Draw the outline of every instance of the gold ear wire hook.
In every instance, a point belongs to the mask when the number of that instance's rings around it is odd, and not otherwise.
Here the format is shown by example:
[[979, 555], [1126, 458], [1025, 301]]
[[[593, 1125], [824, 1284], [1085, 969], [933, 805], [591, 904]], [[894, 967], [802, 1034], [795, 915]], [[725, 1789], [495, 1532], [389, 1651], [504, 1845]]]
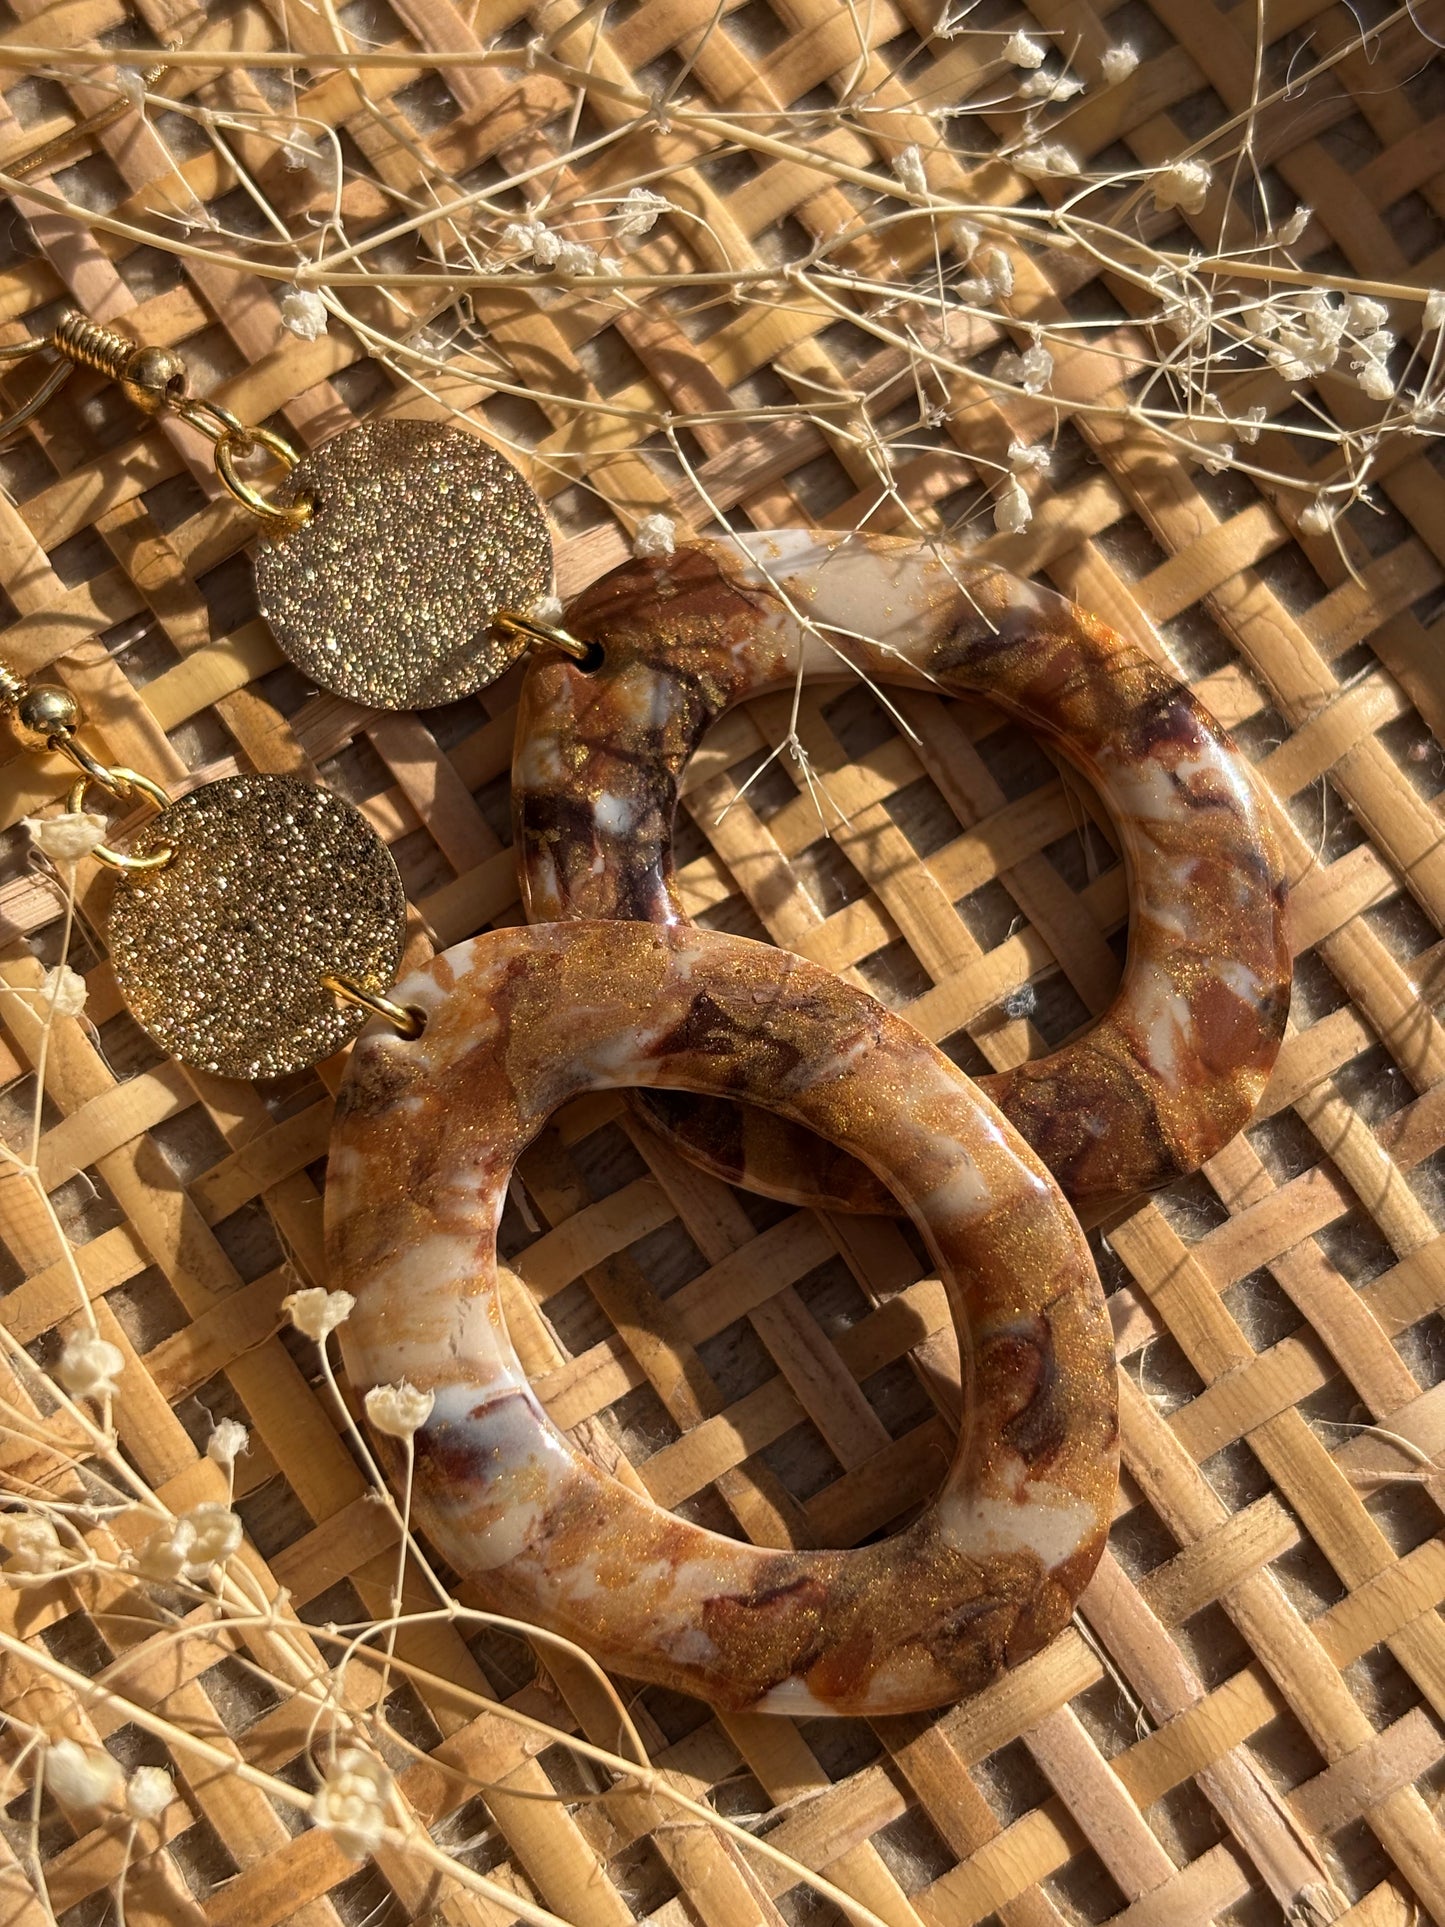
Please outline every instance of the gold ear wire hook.
[[213, 442], [217, 475], [229, 493], [276, 534], [295, 528], [308, 519], [315, 506], [308, 496], [280, 502], [240, 476], [236, 461], [261, 451], [286, 475], [299, 460], [292, 446], [268, 428], [248, 425], [212, 400], [190, 398], [185, 360], [170, 348], [142, 345], [72, 309], [46, 337], [0, 348], [0, 363], [18, 360], [47, 348], [61, 358], [60, 366], [49, 374], [35, 395], [0, 422], [0, 442], [39, 411], [78, 365], [116, 381], [136, 408], [147, 414], [175, 413]]

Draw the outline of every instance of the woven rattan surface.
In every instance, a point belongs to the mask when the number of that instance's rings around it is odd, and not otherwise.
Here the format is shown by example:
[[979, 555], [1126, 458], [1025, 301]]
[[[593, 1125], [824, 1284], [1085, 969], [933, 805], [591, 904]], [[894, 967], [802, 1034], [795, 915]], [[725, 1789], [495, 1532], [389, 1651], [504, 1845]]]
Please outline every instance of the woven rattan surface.
[[[900, 1927], [1345, 1919], [1370, 1927], [1445, 1916], [1445, 1546], [1437, 1455], [1445, 1451], [1445, 1034], [1436, 1011], [1445, 926], [1445, 678], [1431, 626], [1445, 563], [1445, 484], [1425, 442], [1389, 470], [1353, 577], [1331, 539], [1301, 537], [1247, 481], [1178, 468], [1106, 424], [1067, 430], [1033, 526], [997, 552], [1067, 591], [1174, 664], [1236, 732], [1272, 790], [1291, 871], [1298, 986], [1291, 1032], [1259, 1120], [1199, 1176], [1095, 1229], [1118, 1335], [1125, 1467], [1115, 1539], [1076, 1629], [976, 1700], [935, 1716], [875, 1725], [728, 1717], [650, 1689], [629, 1704], [660, 1765]], [[506, 1227], [514, 1334], [554, 1418], [668, 1507], [759, 1541], [847, 1545], [904, 1517], [940, 1475], [958, 1399], [957, 1360], [939, 1290], [913, 1238], [889, 1220], [826, 1220], [734, 1194], [678, 1164], [611, 1099], [565, 1113], [527, 1158]], [[99, 942], [108, 882], [87, 864], [72, 959], [89, 978], [86, 1020], [58, 1022], [49, 1050], [41, 1166], [124, 1370], [117, 1421], [130, 1458], [173, 1507], [224, 1494], [203, 1442], [222, 1413], [253, 1428], [237, 1484], [251, 1570], [305, 1623], [350, 1622], [384, 1612], [396, 1545], [279, 1299], [320, 1274], [320, 1202], [330, 1097], [340, 1069], [253, 1091], [163, 1062], [122, 1009]], [[319, 776], [361, 804], [396, 852], [414, 910], [413, 955], [518, 917], [506, 792], [516, 678], [444, 712], [383, 717], [311, 691], [284, 663], [249, 597], [246, 516], [216, 492], [196, 443], [82, 374], [0, 460], [1, 651], [23, 673], [53, 672], [84, 700], [101, 751], [174, 787], [241, 767]], [[725, 720], [688, 776], [683, 884], [700, 920], [785, 943], [894, 1001], [970, 1069], [1005, 1065], [1073, 1032], [1113, 994], [1127, 914], [1125, 881], [1105, 828], [1037, 747], [984, 710], [907, 696], [892, 716], [860, 686], [808, 690], [799, 722], [832, 829], [788, 757], [739, 793], [789, 725], [784, 697]], [[542, 465], [565, 595], [617, 561], [647, 514], [703, 529], [711, 512], [676, 467], [616, 417], [530, 405], [454, 381], [420, 404], [343, 328], [310, 342], [280, 330], [276, 285], [98, 235], [32, 204], [5, 229], [0, 318], [9, 341], [70, 305], [185, 351], [230, 407], [312, 445], [377, 410], [464, 408], [545, 449], [584, 448], [585, 489]], [[606, 1707], [578, 1672], [504, 1637], [416, 1628], [398, 1650], [425, 1671], [398, 1713], [420, 1750], [400, 1779], [408, 1805], [501, 1882], [576, 1922], [738, 1927], [832, 1916], [805, 1887], [636, 1795], [588, 1801], [574, 1761], [448, 1696], [448, 1680], [609, 1741]], [[998, 44], [927, 38], [933, 0], [754, 0], [713, 20], [712, 0], [646, 0], [582, 16], [599, 73], [667, 77], [692, 58], [691, 85], [715, 104], [789, 105], [856, 81], [861, 33], [885, 133], [971, 89]], [[908, 388], [907, 362], [818, 314], [736, 306], [688, 333], [659, 302], [620, 318], [503, 289], [475, 311], [522, 384], [695, 407]], [[1258, 127], [1259, 152], [1314, 216], [1322, 268], [1427, 284], [1445, 277], [1445, 184], [1424, 41], [1392, 27]], [[183, 1795], [131, 1892], [130, 1918], [235, 1923], [503, 1919], [506, 1909], [436, 1884], [395, 1855], [360, 1869], [233, 1772], [175, 1757]], [[1150, 166], [1249, 101], [1257, 9], [1198, 0], [1033, 0], [1035, 23], [1076, 45], [1082, 73], [1126, 33], [1143, 65], [1070, 121], [1075, 151]], [[463, 66], [425, 82], [405, 67], [303, 79], [305, 113], [340, 129], [374, 178], [405, 190], [421, 143], [459, 174], [548, 149], [563, 96], [550, 80]], [[120, 1665], [132, 1696], [303, 1785], [306, 1723], [239, 1664], [135, 1622], [95, 1619], [66, 1585], [0, 1591], [3, 1624], [89, 1671]], [[866, 449], [793, 420], [697, 430], [694, 472], [737, 525], [897, 526]], [[789, 247], [838, 221], [835, 190], [786, 161], [675, 175], [738, 250]], [[44, 1359], [73, 1321], [73, 1295], [32, 1192], [0, 1179], [8, 1330]], [[234, 191], [211, 148], [175, 170], [145, 130], [118, 121], [83, 163], [119, 219]], [[377, 43], [457, 49], [564, 25], [571, 6], [396, 0], [362, 22]], [[967, 452], [1049, 432], [1051, 411], [977, 406], [897, 469], [912, 506], [949, 522]], [[75, 45], [109, 34], [185, 42], [201, 21], [180, 3], [13, 4], [9, 39]], [[98, 1920], [118, 1863], [118, 1825], [55, 1810], [41, 1832], [56, 1917]], [[18, 832], [0, 902], [6, 979], [31, 986], [59, 953], [58, 897]], [[0, 119], [0, 165], [93, 111], [93, 95], [17, 84]], [[325, 45], [326, 15], [276, 0], [210, 22], [217, 45]], [[1329, 0], [1274, 0], [1259, 14], [1275, 54], [1344, 43], [1357, 17]], [[62, 768], [2, 745], [6, 825], [55, 797]], [[1020, 261], [1015, 314], [1108, 297]], [[165, 1757], [95, 1708], [51, 1709], [128, 1759]], [[35, 1026], [16, 1018], [1, 1045], [16, 1116], [26, 1107]], [[4, 1918], [43, 1920], [28, 1871], [11, 1858]], [[235, 71], [186, 83], [219, 105], [252, 99]], [[1108, 385], [1112, 363], [1082, 353], [1055, 385]], [[0, 1689], [33, 1711], [37, 1682], [12, 1661]], [[304, 200], [308, 177], [272, 165], [267, 192]], [[2, 1448], [12, 1479], [46, 1472], [15, 1439]], [[999, 1000], [1029, 980], [1038, 1006], [1009, 1017]], [[1017, 201], [1022, 184], [1003, 168], [984, 190]]]

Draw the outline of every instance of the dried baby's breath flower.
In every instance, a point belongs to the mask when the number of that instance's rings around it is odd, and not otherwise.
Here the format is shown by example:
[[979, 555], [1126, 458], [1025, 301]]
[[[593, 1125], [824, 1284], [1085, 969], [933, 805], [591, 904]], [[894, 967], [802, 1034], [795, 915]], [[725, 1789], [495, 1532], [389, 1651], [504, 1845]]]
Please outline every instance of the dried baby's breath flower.
[[1299, 240], [1313, 217], [1313, 210], [1303, 205], [1297, 205], [1292, 214], [1278, 228], [1274, 238], [1280, 245], [1291, 246]]
[[1422, 319], [1422, 327], [1425, 331], [1438, 330], [1445, 325], [1445, 290], [1432, 289], [1425, 298]]
[[920, 195], [926, 195], [929, 190], [921, 152], [915, 144], [903, 148], [892, 160], [893, 171], [900, 183], [911, 192]]
[[101, 1398], [115, 1393], [117, 1378], [125, 1365], [124, 1355], [116, 1345], [94, 1334], [78, 1333], [66, 1340], [55, 1369], [55, 1375], [66, 1391], [79, 1398]]
[[124, 1783], [123, 1771], [117, 1761], [105, 1750], [84, 1748], [72, 1740], [64, 1739], [51, 1743], [46, 1749], [44, 1763], [47, 1788], [65, 1805], [84, 1809], [108, 1804], [120, 1796]]
[[1031, 179], [1077, 176], [1080, 170], [1078, 161], [1069, 150], [1055, 142], [1034, 142], [1010, 156], [1011, 161], [1016, 170]]
[[1211, 168], [1203, 161], [1191, 159], [1176, 162], [1156, 176], [1153, 183], [1153, 200], [1160, 210], [1176, 207], [1187, 213], [1199, 213], [1204, 207], [1213, 178]]
[[364, 1402], [368, 1420], [381, 1433], [404, 1440], [411, 1438], [430, 1416], [435, 1402], [435, 1395], [431, 1390], [422, 1391], [404, 1380], [396, 1384], [373, 1387], [366, 1393]]
[[65, 1567], [69, 1561], [52, 1521], [39, 1513], [21, 1512], [4, 1515], [0, 1520], [0, 1543], [11, 1556], [4, 1577], [49, 1575]]
[[1256, 445], [1259, 439], [1260, 429], [1267, 419], [1267, 411], [1263, 404], [1256, 404], [1248, 408], [1235, 424], [1241, 440], [1249, 445]]
[[46, 818], [24, 817], [23, 821], [33, 840], [42, 853], [57, 863], [70, 864], [89, 854], [106, 835], [106, 822], [101, 816], [92, 812], [81, 811], [64, 813]]
[[328, 1292], [318, 1287], [310, 1287], [290, 1294], [282, 1300], [282, 1309], [288, 1313], [294, 1326], [306, 1336], [321, 1344], [328, 1335], [348, 1318], [355, 1305], [355, 1297], [344, 1291]]
[[1084, 91], [1084, 82], [1069, 76], [1051, 76], [1041, 70], [1030, 75], [1021, 85], [1018, 91], [1023, 98], [1035, 100], [1062, 102], [1072, 99]]
[[1047, 51], [1046, 47], [1020, 30], [1013, 34], [1003, 49], [1003, 58], [1015, 66], [1025, 69], [1036, 69], [1043, 65]]
[[1328, 533], [1335, 523], [1335, 512], [1328, 503], [1319, 498], [1307, 504], [1301, 512], [1299, 518], [1299, 528], [1303, 533], [1314, 536]]
[[189, 1509], [178, 1523], [190, 1529], [191, 1539], [186, 1565], [188, 1576], [201, 1576], [214, 1565], [223, 1564], [239, 1550], [243, 1537], [242, 1521], [236, 1513], [223, 1504], [210, 1501]]
[[163, 1814], [176, 1798], [174, 1780], [164, 1769], [153, 1766], [143, 1766], [134, 1771], [126, 1785], [125, 1802], [128, 1811], [133, 1818], [140, 1820], [156, 1820]]
[[1106, 49], [1101, 60], [1102, 77], [1108, 85], [1117, 85], [1129, 77], [1140, 65], [1140, 58], [1134, 47], [1126, 42]]
[[391, 1778], [381, 1761], [358, 1748], [343, 1748], [313, 1799], [309, 1811], [313, 1825], [331, 1832], [345, 1855], [359, 1861], [375, 1851], [385, 1832]]
[[978, 258], [977, 265], [989, 293], [996, 299], [1005, 299], [1013, 293], [1015, 282], [1014, 268], [1011, 257], [1001, 248], [991, 247], [982, 252]]
[[523, 256], [532, 256], [536, 254], [539, 242], [549, 233], [543, 224], [536, 222], [513, 223], [506, 224], [501, 235], [501, 245], [513, 249]]
[[560, 621], [564, 606], [560, 598], [553, 593], [538, 597], [533, 603], [527, 613], [537, 622], [554, 624]]
[[676, 522], [670, 517], [661, 513], [651, 513], [641, 518], [633, 536], [632, 546], [634, 555], [641, 557], [658, 557], [670, 555], [674, 552]]
[[1048, 469], [1052, 460], [1052, 451], [1046, 444], [1028, 444], [1015, 440], [1010, 443], [1007, 453], [1009, 469], [1016, 476], [1031, 472], [1042, 472]]
[[185, 1574], [195, 1537], [193, 1529], [179, 1519], [159, 1528], [150, 1535], [136, 1556], [135, 1567], [144, 1577], [162, 1583], [173, 1583]]
[[1047, 386], [1052, 377], [1054, 363], [1052, 354], [1037, 341], [1021, 354], [1009, 350], [1000, 356], [994, 367], [994, 377], [1005, 382], [1016, 382], [1029, 394], [1039, 393]]
[[1016, 477], [1010, 477], [1001, 490], [997, 498], [994, 511], [994, 526], [1002, 534], [1020, 533], [1032, 521], [1033, 509], [1029, 497]]
[[325, 304], [315, 290], [292, 287], [285, 290], [279, 303], [282, 326], [304, 340], [313, 341], [327, 333], [328, 316]]
[[49, 968], [37, 993], [43, 1008], [59, 1017], [76, 1018], [83, 1012], [87, 998], [86, 980], [67, 964], [62, 963]]
[[961, 217], [950, 222], [947, 229], [949, 244], [962, 259], [969, 260], [979, 245], [982, 232], [976, 224]]
[[632, 187], [618, 208], [615, 231], [620, 235], [642, 235], [651, 231], [660, 215], [670, 210], [672, 204], [662, 195], [640, 185]]
[[206, 1448], [207, 1456], [214, 1462], [225, 1467], [232, 1466], [239, 1454], [247, 1450], [249, 1441], [249, 1432], [246, 1426], [231, 1418], [223, 1418], [216, 1426], [209, 1437]]

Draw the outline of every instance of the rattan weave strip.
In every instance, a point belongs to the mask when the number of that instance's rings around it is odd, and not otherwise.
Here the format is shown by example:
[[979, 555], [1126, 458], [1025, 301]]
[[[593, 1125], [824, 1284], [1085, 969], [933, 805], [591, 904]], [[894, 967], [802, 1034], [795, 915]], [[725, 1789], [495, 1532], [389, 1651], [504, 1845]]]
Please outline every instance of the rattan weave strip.
[[[1354, 569], [1244, 483], [1165, 463], [1099, 419], [1069, 431], [1032, 527], [994, 548], [1097, 610], [1187, 677], [1245, 744], [1272, 790], [1292, 873], [1299, 980], [1292, 1029], [1259, 1121], [1200, 1176], [1094, 1230], [1119, 1339], [1126, 1467], [1115, 1542], [1074, 1631], [979, 1698], [937, 1716], [867, 1725], [725, 1717], [653, 1690], [628, 1703], [660, 1767], [901, 1927], [1345, 1919], [1361, 1927], [1445, 1918], [1445, 1539], [1445, 1028], [1445, 672], [1440, 668], [1445, 482], [1425, 443], [1382, 478], [1377, 535]], [[555, 1419], [666, 1506], [763, 1542], [846, 1544], [889, 1527], [935, 1483], [959, 1405], [958, 1362], [940, 1288], [897, 1224], [820, 1218], [740, 1198], [682, 1166], [611, 1099], [574, 1107], [522, 1163], [511, 1328]], [[320, 1272], [320, 1184], [336, 1067], [258, 1092], [161, 1062], [124, 1012], [98, 942], [108, 884], [86, 865], [79, 905], [87, 1019], [57, 1024], [47, 1057], [41, 1167], [107, 1336], [126, 1353], [117, 1420], [130, 1459], [176, 1509], [226, 1492], [202, 1448], [212, 1418], [232, 1413], [253, 1429], [237, 1478], [248, 1569], [318, 1670], [335, 1657], [311, 1629], [385, 1613], [397, 1543], [279, 1300]], [[515, 680], [436, 716], [381, 717], [307, 690], [283, 665], [235, 561], [250, 532], [181, 428], [147, 424], [82, 375], [0, 461], [1, 654], [79, 695], [107, 755], [177, 788], [243, 767], [319, 776], [359, 802], [398, 854], [414, 911], [412, 955], [519, 917], [505, 806]], [[883, 994], [972, 1070], [1013, 1063], [1084, 1024], [1116, 984], [1128, 893], [1095, 805], [991, 712], [908, 695], [892, 716], [860, 688], [808, 690], [798, 722], [831, 822], [786, 757], [743, 789], [790, 723], [782, 697], [726, 720], [687, 777], [684, 885], [694, 916], [783, 943]], [[619, 560], [646, 514], [707, 526], [704, 496], [594, 397], [723, 410], [739, 395], [902, 394], [907, 361], [812, 312], [738, 306], [694, 336], [658, 301], [621, 317], [504, 288], [475, 296], [476, 324], [520, 381], [577, 404], [520, 405], [452, 376], [421, 404], [343, 328], [308, 343], [280, 329], [276, 286], [192, 255], [180, 266], [21, 200], [0, 275], [4, 340], [72, 305], [186, 352], [230, 408], [313, 446], [364, 414], [464, 409], [536, 444], [535, 483], [553, 507], [564, 596]], [[448, 1682], [610, 1743], [599, 1689], [547, 1653], [435, 1623], [405, 1632], [406, 1805], [508, 1889], [584, 1926], [774, 1927], [831, 1913], [765, 1862], [637, 1794], [593, 1801], [575, 1763], [449, 1692]], [[841, 142], [852, 166], [886, 162], [931, 108], [969, 93], [994, 54], [964, 36], [930, 39], [934, 1], [648, 0], [630, 7], [397, 0], [350, 24], [380, 47], [465, 48], [567, 28], [604, 79], [689, 70], [701, 98], [740, 112], [871, 88], [878, 143]], [[1418, 33], [1391, 28], [1333, 68], [1334, 83], [1260, 116], [1256, 158], [1310, 206], [1323, 268], [1427, 285], [1445, 281], [1439, 86]], [[183, 1796], [126, 1889], [129, 1920], [231, 1927], [508, 1918], [393, 1853], [362, 1870], [234, 1771], [172, 1758]], [[1197, 0], [1029, 0], [1086, 74], [1126, 35], [1145, 57], [1126, 84], [1087, 96], [1068, 125], [1076, 154], [1151, 167], [1250, 102], [1256, 9]], [[353, 219], [409, 193], [424, 149], [455, 174], [546, 159], [569, 96], [547, 77], [447, 67], [422, 103], [404, 64], [303, 78], [293, 109], [358, 153]], [[243, 1662], [60, 1584], [0, 1592], [0, 1621], [247, 1761], [306, 1783], [307, 1712], [258, 1688]], [[865, 448], [797, 417], [696, 430], [698, 486], [741, 524], [897, 525]], [[647, 244], [656, 265], [765, 258], [785, 226], [822, 236], [849, 210], [840, 188], [785, 161], [670, 176], [709, 227], [664, 219]], [[209, 16], [172, 0], [10, 0], [9, 42], [334, 46], [326, 10], [255, 0]], [[4, 981], [32, 988], [58, 953], [57, 897], [14, 826], [57, 794], [61, 769], [0, 745], [13, 862], [0, 891]], [[212, 146], [179, 164], [132, 118], [99, 133], [87, 169], [117, 221], [215, 202], [235, 185]], [[7, 1330], [46, 1360], [75, 1321], [73, 1291], [34, 1193], [0, 1176]], [[54, 1919], [99, 1921], [123, 1854], [117, 1826], [55, 1809], [41, 1836]], [[945, 515], [964, 455], [1050, 432], [1045, 402], [1008, 412], [975, 394], [953, 451], [908, 456], [897, 480], [915, 510]], [[140, 1733], [6, 1661], [0, 1707], [136, 1759], [162, 1758]], [[95, 109], [83, 86], [7, 89], [0, 167]], [[1344, 46], [1363, 16], [1329, 0], [1279, 0], [1259, 12], [1271, 48]], [[1011, 313], [1022, 322], [1120, 295], [1020, 259]], [[23, 1797], [0, 1845], [5, 1920], [50, 1919], [23, 1854]], [[29, 1104], [37, 1024], [11, 996], [0, 1046], [13, 1121]], [[1129, 368], [1124, 308], [1116, 348], [1060, 358], [1057, 393], [1105, 393]], [[169, 83], [216, 108], [262, 104], [258, 78], [240, 67]], [[0, 1443], [7, 1484], [64, 1490], [64, 1466], [18, 1436]], [[270, 157], [264, 189], [291, 213], [315, 187]], [[980, 191], [1017, 203], [1027, 185], [1003, 167]], [[999, 999], [1028, 979], [1037, 1014], [1009, 1018]], [[562, 486], [546, 457], [567, 450], [588, 487]], [[620, 164], [603, 146], [589, 185], [604, 193]]]

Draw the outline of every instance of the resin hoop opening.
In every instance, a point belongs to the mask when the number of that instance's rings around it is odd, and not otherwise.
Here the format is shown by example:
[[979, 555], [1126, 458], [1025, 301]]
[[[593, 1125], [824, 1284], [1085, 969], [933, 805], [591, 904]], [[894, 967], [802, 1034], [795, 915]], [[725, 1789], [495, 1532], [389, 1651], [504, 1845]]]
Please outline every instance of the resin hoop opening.
[[[621, 1672], [678, 1687], [730, 1708], [876, 1715], [925, 1708], [976, 1690], [1063, 1628], [1105, 1545], [1117, 1473], [1116, 1392], [1111, 1328], [1086, 1240], [1047, 1171], [966, 1077], [910, 1026], [832, 975], [766, 945], [682, 928], [586, 923], [494, 932], [442, 954], [395, 993], [428, 1014], [419, 1040], [371, 1032], [356, 1046], [338, 1101], [325, 1204], [330, 1283], [357, 1298], [339, 1339], [356, 1392], [403, 1379], [436, 1394], [432, 1415], [415, 1437], [414, 1515], [481, 1604], [558, 1630]], [[789, 1551], [737, 1542], [669, 1513], [599, 1469], [545, 1415], [508, 1337], [498, 1282], [496, 1231], [514, 1161], [558, 1106], [582, 1092], [643, 1084], [728, 1094], [776, 1109], [862, 1158], [895, 1190], [937, 1259], [960, 1340], [966, 1413], [957, 1451], [937, 1498], [902, 1532], [859, 1549]], [[403, 1448], [381, 1436], [376, 1446], [396, 1476]]]
[[[571, 633], [602, 645], [604, 662], [593, 674], [553, 660], [531, 666], [523, 687], [512, 780], [524, 909], [532, 922], [587, 916], [684, 923], [671, 854], [679, 776], [712, 721], [745, 698], [858, 668], [876, 681], [935, 693], [982, 695], [1035, 732], [1095, 783], [1120, 833], [1132, 891], [1128, 964], [1114, 1003], [1086, 1033], [1050, 1054], [980, 1080], [1076, 1202], [1113, 1202], [1195, 1170], [1246, 1124], [1263, 1090], [1284, 1032], [1291, 976], [1281, 861], [1248, 765], [1199, 701], [1141, 650], [1062, 597], [949, 549], [888, 537], [789, 530], [627, 562], [587, 590], [566, 612]], [[871, 1175], [794, 1125], [714, 1100], [675, 1096], [639, 1099], [648, 1118], [688, 1156], [731, 1181], [794, 1202], [854, 1211], [895, 1209]]]

